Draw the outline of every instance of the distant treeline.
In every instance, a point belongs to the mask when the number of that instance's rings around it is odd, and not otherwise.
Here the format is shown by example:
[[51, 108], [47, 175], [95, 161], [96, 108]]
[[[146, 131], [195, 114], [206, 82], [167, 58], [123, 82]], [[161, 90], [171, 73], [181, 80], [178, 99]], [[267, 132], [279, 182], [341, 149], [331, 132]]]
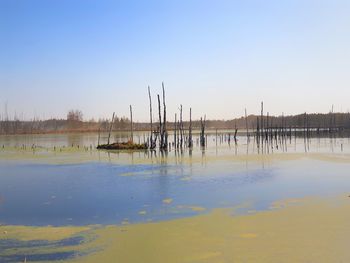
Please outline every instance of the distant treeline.
[[[12, 120], [8, 119], [4, 119], [0, 120], [0, 134], [25, 134], [48, 133], [84, 132], [108, 131], [110, 127], [110, 120], [106, 119], [83, 121], [78, 114], [66, 119], [58, 119], [40, 120], [36, 119], [29, 121], [24, 121], [17, 119]], [[284, 127], [285, 128], [305, 128], [306, 126], [311, 129], [350, 129], [350, 113], [307, 114], [306, 113], [292, 116], [263, 116], [265, 127], [276, 128]], [[242, 117], [230, 120], [207, 120], [206, 125], [207, 129], [246, 129], [246, 122], [249, 129], [256, 130], [258, 118], [261, 120], [261, 115], [250, 115], [246, 118]], [[112, 131], [128, 131], [130, 128], [130, 120], [125, 117], [120, 118], [115, 117], [112, 127]], [[150, 130], [150, 124], [145, 122], [137, 122], [133, 124], [133, 130]], [[192, 120], [192, 129], [200, 129], [200, 120]], [[168, 130], [172, 130], [175, 122], [167, 121], [167, 126]], [[184, 128], [187, 129], [189, 125], [189, 122], [184, 121]], [[153, 125], [153, 129], [158, 130], [156, 121]]]
[[[22, 121], [17, 119], [15, 120], [0, 120], [0, 134], [26, 134], [49, 133], [54, 133], [77, 132], [94, 132], [99, 130], [103, 131], [108, 129], [110, 126], [110, 121], [107, 119], [101, 119], [97, 121], [93, 120], [87, 121], [78, 120], [74, 119], [56, 119], [40, 120], [36, 119], [28, 121]], [[130, 125], [130, 121], [126, 118], [115, 118], [113, 126], [113, 130], [127, 130]], [[141, 124], [139, 127], [142, 128]]]

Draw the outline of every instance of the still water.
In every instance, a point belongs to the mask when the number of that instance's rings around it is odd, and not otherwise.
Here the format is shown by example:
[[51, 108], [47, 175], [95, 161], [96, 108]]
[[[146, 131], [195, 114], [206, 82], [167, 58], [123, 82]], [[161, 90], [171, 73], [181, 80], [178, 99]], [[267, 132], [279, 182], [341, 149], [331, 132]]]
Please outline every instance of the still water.
[[[349, 191], [350, 179], [350, 144], [348, 138], [316, 138], [305, 141], [302, 137], [289, 139], [283, 145], [258, 149], [252, 139], [248, 145], [246, 137], [238, 137], [237, 144], [228, 141], [228, 135], [209, 135], [207, 149], [201, 149], [196, 143], [192, 152], [188, 150], [178, 151], [171, 150], [166, 154], [158, 152], [110, 152], [94, 150], [97, 143], [97, 134], [71, 134], [63, 135], [0, 136], [0, 222], [4, 224], [19, 225], [57, 225], [117, 224], [156, 221], [189, 216], [208, 212], [213, 208], [238, 206], [237, 213], [247, 213], [258, 210], [268, 209], [273, 201], [288, 198], [296, 198], [318, 195], [325, 196]], [[128, 137], [128, 133], [114, 133], [113, 140], [122, 140]], [[141, 133], [135, 135], [135, 140], [144, 141], [145, 135]]]

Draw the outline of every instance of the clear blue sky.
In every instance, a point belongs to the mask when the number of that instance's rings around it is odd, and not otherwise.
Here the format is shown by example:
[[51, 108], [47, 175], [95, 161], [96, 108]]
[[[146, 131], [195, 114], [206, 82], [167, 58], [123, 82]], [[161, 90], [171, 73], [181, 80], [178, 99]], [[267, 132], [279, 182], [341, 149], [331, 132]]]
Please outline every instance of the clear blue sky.
[[205, 1], [201, 0], [165, 1], [41, 0], [0, 0], [0, 112], [4, 113], [4, 105], [7, 100], [10, 114], [23, 114], [28, 119], [35, 114], [40, 117], [65, 117], [68, 110], [72, 108], [82, 109], [85, 118], [111, 117], [113, 110], [119, 115], [128, 115], [128, 105], [133, 104], [135, 120], [148, 120], [147, 84], [151, 86], [154, 96], [161, 91], [161, 81], [165, 82], [170, 120], [181, 102], [186, 113], [192, 105], [194, 118], [206, 113], [208, 118], [227, 119], [243, 115], [245, 106], [249, 113], [258, 113], [261, 99], [265, 102], [266, 110], [273, 114], [292, 114], [304, 112], [328, 112], [333, 103], [336, 111], [350, 110], [350, 1], [323, 0], [257, 1]]

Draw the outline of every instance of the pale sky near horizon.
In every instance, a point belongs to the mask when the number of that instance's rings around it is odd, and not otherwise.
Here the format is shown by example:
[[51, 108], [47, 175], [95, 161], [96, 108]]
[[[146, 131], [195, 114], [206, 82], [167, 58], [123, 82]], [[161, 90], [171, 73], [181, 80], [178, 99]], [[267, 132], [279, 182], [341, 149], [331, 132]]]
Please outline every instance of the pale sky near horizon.
[[318, 1], [314, 0], [260, 1], [214, 1], [186, 0], [170, 1], [40, 0], [0, 0], [0, 113], [3, 114], [6, 101], [10, 115], [16, 113], [28, 119], [35, 115], [42, 118], [56, 117], [64, 118], [69, 109], [82, 109], [85, 119], [111, 116], [114, 110], [118, 116], [129, 116], [129, 104], [133, 105], [135, 121], [149, 120], [147, 86], [150, 85], [153, 95], [153, 105], [156, 110], [156, 94], [161, 92], [161, 81], [165, 82], [168, 110], [168, 119], [172, 120], [180, 104], [184, 107], [185, 120], [192, 106], [194, 119], [206, 114], [209, 119], [227, 119], [242, 116], [246, 107], [249, 114], [258, 114], [262, 99], [269, 114], [295, 114], [305, 112], [328, 112], [334, 103], [334, 111], [350, 111], [350, 1]]

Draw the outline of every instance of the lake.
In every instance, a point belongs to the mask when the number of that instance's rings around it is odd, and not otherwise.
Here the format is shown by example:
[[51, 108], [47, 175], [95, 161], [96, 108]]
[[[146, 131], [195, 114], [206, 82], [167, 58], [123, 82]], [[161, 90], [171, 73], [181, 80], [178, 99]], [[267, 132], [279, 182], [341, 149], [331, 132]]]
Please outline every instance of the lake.
[[[207, 145], [205, 150], [198, 146], [198, 138], [195, 134], [193, 150], [185, 149], [178, 152], [171, 148], [169, 152], [149, 151], [132, 152], [102, 151], [96, 150], [98, 134], [61, 134], [0, 136], [0, 223], [6, 226], [39, 227], [82, 227], [95, 225], [104, 226], [117, 226], [167, 222], [208, 215], [216, 209], [234, 208], [234, 215], [239, 217], [270, 210], [275, 201], [315, 197], [330, 198], [348, 192], [350, 183], [350, 140], [346, 138], [288, 138], [281, 143], [257, 147], [252, 137], [248, 144], [246, 136], [239, 136], [236, 145], [232, 137], [233, 131], [224, 131], [217, 135], [213, 132], [207, 135]], [[27, 243], [18, 246], [22, 249], [35, 261], [56, 260], [63, 259], [70, 260], [76, 258], [78, 254], [63, 255], [50, 253], [46, 256], [38, 257], [41, 252], [31, 253]], [[4, 244], [0, 246], [0, 260], [2, 254], [5, 262], [16, 262], [23, 253], [12, 253]], [[112, 133], [112, 141], [122, 141], [128, 139], [129, 133]], [[142, 132], [134, 134], [134, 140], [143, 142], [148, 135]], [[107, 135], [103, 134], [101, 140], [105, 140]]]

